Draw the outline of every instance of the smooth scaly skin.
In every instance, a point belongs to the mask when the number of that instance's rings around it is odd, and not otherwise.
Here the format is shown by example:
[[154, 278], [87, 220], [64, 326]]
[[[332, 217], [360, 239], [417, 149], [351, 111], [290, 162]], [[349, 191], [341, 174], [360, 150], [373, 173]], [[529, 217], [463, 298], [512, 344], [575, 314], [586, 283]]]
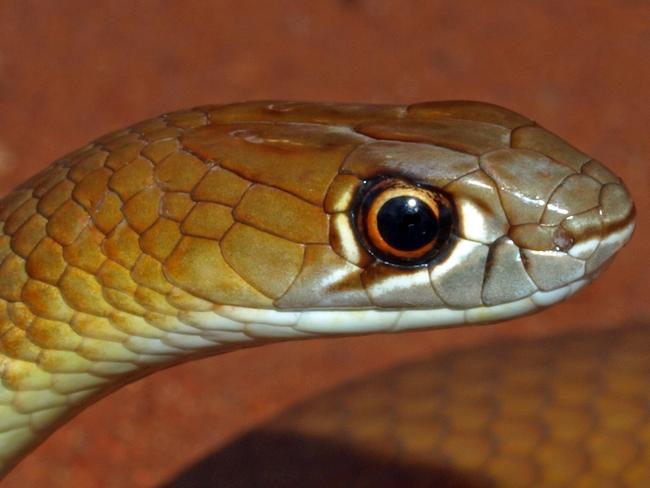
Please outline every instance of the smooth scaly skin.
[[381, 486], [491, 488], [556, 487], [589, 488], [604, 487], [638, 488], [650, 485], [650, 330], [645, 326], [583, 331], [545, 339], [501, 341], [496, 344], [447, 353], [387, 370], [318, 396], [287, 411], [278, 418], [223, 447], [196, 466], [186, 469], [173, 486], [204, 486], [217, 479], [225, 486]]
[[[127, 382], [174, 362], [275, 340], [495, 321], [527, 313], [561, 300], [589, 282], [632, 234], [634, 210], [626, 189], [611, 172], [524, 117], [499, 107], [469, 102], [447, 102], [402, 106], [369, 106], [260, 102], [198, 109], [166, 115], [104, 137], [58, 161], [7, 196], [0, 204], [0, 325], [1, 329], [0, 458], [5, 471], [74, 411]], [[398, 176], [444, 189], [456, 203], [457, 221], [449, 254], [438, 262], [415, 269], [396, 268], [377, 261], [359, 244], [351, 216], [361, 182], [379, 175]]]

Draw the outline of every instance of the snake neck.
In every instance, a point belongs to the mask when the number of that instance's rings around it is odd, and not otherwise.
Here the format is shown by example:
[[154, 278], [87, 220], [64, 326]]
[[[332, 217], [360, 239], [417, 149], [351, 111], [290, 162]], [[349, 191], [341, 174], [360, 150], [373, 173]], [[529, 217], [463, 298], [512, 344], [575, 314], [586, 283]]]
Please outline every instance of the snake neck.
[[[124, 385], [168, 366], [203, 356], [219, 354], [268, 342], [272, 339], [254, 338], [245, 333], [245, 325], [213, 313], [202, 312], [198, 315], [185, 314], [187, 319], [194, 317], [191, 323], [178, 320], [170, 330], [157, 329], [142, 317], [117, 311], [110, 317], [91, 317], [78, 312], [68, 324], [32, 315], [28, 303], [20, 301], [12, 302], [1, 300], [0, 305], [0, 372], [2, 379], [0, 386], [0, 473], [7, 473], [18, 460], [44, 440], [52, 432], [83, 408]], [[9, 278], [4, 273], [0, 275], [0, 282], [5, 282]], [[128, 338], [122, 337], [128, 329]], [[85, 330], [95, 332], [83, 334]]]
[[[235, 349], [267, 342], [273, 338], [256, 337], [246, 328], [251, 326], [244, 319], [245, 309], [217, 307], [174, 288], [165, 295], [131, 285], [131, 292], [143, 302], [151, 304], [148, 309], [127, 297], [128, 283], [123, 282], [116, 288], [102, 286], [101, 281], [111, 267], [114, 276], [120, 272], [116, 263], [104, 264], [95, 276], [80, 268], [68, 265], [56, 282], [42, 275], [49, 261], [63, 257], [63, 251], [45, 239], [28, 254], [22, 253], [17, 233], [1, 232], [0, 237], [0, 420], [0, 473], [6, 472], [24, 455], [80, 409], [123, 385], [157, 370], [198, 356], [219, 354]], [[28, 220], [39, 219], [35, 212]], [[12, 222], [6, 219], [4, 227]]]

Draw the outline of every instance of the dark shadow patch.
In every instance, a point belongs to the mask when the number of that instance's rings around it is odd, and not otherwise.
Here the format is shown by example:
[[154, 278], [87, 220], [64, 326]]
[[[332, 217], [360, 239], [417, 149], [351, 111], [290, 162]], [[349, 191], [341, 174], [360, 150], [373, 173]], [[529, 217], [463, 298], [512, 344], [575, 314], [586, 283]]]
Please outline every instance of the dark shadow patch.
[[295, 487], [316, 488], [359, 487], [388, 488], [392, 487], [439, 488], [491, 488], [495, 486], [491, 481], [442, 466], [409, 465], [383, 458], [328, 439], [322, 439], [289, 433], [268, 431], [261, 429], [247, 434], [222, 449], [216, 451], [183, 472], [163, 488], [189, 488], [222, 487], [235, 488], [274, 487], [289, 488]]

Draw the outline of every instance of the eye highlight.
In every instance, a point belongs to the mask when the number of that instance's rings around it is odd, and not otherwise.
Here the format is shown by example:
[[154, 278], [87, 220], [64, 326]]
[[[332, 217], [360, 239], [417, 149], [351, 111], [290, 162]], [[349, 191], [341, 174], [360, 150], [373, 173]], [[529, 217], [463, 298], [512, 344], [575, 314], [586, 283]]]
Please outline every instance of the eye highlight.
[[447, 246], [453, 224], [453, 207], [447, 196], [437, 189], [395, 178], [367, 182], [362, 190], [356, 216], [356, 226], [368, 251], [377, 258], [389, 264], [400, 266], [417, 266], [427, 264], [436, 258]]

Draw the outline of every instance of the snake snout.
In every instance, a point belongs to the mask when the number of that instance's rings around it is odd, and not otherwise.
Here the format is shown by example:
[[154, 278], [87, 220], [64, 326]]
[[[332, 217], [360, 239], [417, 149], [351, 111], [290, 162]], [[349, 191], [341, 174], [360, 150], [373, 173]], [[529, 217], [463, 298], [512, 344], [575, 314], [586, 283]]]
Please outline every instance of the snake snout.
[[635, 217], [636, 213], [633, 201], [628, 191], [622, 183], [611, 183], [603, 186], [600, 196], [600, 205], [599, 210], [602, 221], [602, 238], [598, 248], [588, 260], [587, 272], [594, 272], [609, 260], [631, 239], [635, 226]]
[[545, 202], [544, 209], [538, 222], [513, 225], [507, 235], [519, 247], [522, 263], [535, 287], [546, 292], [560, 289], [574, 283], [587, 283], [600, 274], [618, 251], [628, 242], [633, 232], [635, 211], [631, 196], [621, 181], [599, 164], [600, 173], [594, 173], [594, 168], [590, 165], [586, 171], [566, 176]]
[[572, 237], [571, 245], [565, 250], [569, 255], [585, 262], [585, 277], [594, 278], [613, 257], [630, 239], [635, 226], [635, 209], [631, 196], [623, 184], [618, 180], [610, 182], [604, 182], [598, 191], [598, 204], [591, 209], [570, 215], [563, 220], [558, 230], [566, 233]]

